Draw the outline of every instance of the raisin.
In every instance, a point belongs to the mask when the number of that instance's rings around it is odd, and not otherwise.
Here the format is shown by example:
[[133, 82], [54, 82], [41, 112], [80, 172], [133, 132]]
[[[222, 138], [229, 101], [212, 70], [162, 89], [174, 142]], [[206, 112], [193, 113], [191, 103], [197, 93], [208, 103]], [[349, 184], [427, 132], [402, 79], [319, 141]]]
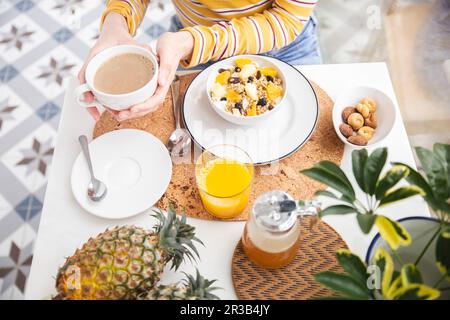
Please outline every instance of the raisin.
[[225, 69], [221, 68], [217, 71], [220, 73], [225, 72], [223, 71], [228, 71]]
[[258, 81], [261, 77], [261, 73], [259, 69], [256, 74], [256, 78]]
[[225, 97], [223, 97], [219, 100], [222, 101], [227, 101], [227, 98]]
[[263, 106], [267, 105], [267, 99], [265, 98], [260, 98], [257, 103], [258, 106]]
[[269, 75], [269, 76], [266, 77], [267, 81], [272, 82], [274, 81], [273, 77]]
[[273, 105], [269, 105], [268, 108], [270, 110], [274, 109], [274, 106]]
[[235, 67], [235, 72], [240, 72], [241, 70], [241, 68], [239, 67]]
[[253, 76], [249, 76], [248, 79], [248, 83], [252, 83], [254, 81], [254, 77]]
[[243, 107], [241, 102], [237, 102], [234, 107], [240, 110], [243, 108], [241, 107]]
[[237, 84], [240, 83], [240, 79], [237, 77], [230, 77], [229, 79], [229, 83], [233, 84]]

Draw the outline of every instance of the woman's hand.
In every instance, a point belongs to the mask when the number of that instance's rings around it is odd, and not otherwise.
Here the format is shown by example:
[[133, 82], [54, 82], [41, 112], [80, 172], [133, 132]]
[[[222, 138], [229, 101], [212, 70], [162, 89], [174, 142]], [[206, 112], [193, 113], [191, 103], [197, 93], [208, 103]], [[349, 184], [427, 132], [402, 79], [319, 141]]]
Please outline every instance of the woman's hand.
[[191, 34], [186, 31], [172, 33], [168, 32], [164, 33], [159, 39], [157, 43], [157, 57], [159, 60], [159, 68], [158, 85], [154, 94], [152, 97], [140, 104], [132, 106], [130, 109], [114, 113], [120, 121], [140, 117], [150, 112], [154, 111], [162, 104], [169, 89], [178, 67], [180, 61], [184, 59], [190, 59], [194, 45], [194, 40]]
[[[129, 33], [125, 18], [117, 13], [111, 12], [106, 16], [100, 36], [95, 45], [91, 50], [88, 55], [83, 66], [78, 74], [78, 78], [81, 84], [86, 83], [85, 74], [86, 68], [91, 59], [97, 54], [103, 50], [107, 49], [107, 48], [122, 44], [137, 44], [135, 42]], [[100, 118], [100, 114], [96, 107], [90, 107], [87, 109], [96, 121]], [[89, 92], [85, 94], [84, 99], [88, 102], [92, 102], [94, 99], [93, 93]]]

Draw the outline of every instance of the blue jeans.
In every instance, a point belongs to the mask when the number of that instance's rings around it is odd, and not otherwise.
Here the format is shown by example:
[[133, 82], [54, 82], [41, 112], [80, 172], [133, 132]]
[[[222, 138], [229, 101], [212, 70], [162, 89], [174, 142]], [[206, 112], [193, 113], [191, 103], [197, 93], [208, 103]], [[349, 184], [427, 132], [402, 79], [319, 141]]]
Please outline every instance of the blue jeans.
[[[311, 17], [300, 34], [295, 40], [285, 47], [262, 54], [263, 55], [276, 58], [292, 65], [301, 65], [322, 64], [322, 59], [318, 42], [317, 29], [317, 22], [315, 17]], [[172, 16], [170, 31], [174, 32], [184, 28], [177, 16]], [[212, 64], [214, 62], [209, 62], [192, 68], [193, 70], [203, 69]]]

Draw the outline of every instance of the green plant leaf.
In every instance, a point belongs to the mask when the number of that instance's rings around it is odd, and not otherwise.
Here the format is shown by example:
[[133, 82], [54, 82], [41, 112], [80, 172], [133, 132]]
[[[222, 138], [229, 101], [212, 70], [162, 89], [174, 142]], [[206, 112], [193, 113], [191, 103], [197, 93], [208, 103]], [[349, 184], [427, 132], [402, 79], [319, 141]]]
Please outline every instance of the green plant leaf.
[[353, 200], [355, 199], [355, 193], [352, 186], [344, 181], [338, 176], [331, 172], [315, 165], [311, 168], [300, 171], [302, 173], [310, 178], [325, 184], [330, 187], [336, 190], [342, 194], [345, 195]]
[[366, 162], [368, 158], [368, 154], [366, 149], [361, 149], [359, 150], [354, 150], [352, 153], [352, 168], [355, 179], [357, 182], [362, 191], [367, 192], [365, 183], [364, 182], [364, 170]]
[[388, 152], [386, 148], [379, 148], [374, 150], [368, 158], [365, 164], [364, 169], [364, 178], [365, 192], [371, 195], [374, 195], [379, 176], [386, 162]]
[[409, 169], [405, 166], [397, 165], [394, 166], [378, 181], [375, 192], [376, 199], [379, 200], [385, 195], [387, 191], [396, 185], [400, 180], [404, 178], [409, 174]]
[[447, 174], [447, 197], [449, 197], [450, 195], [450, 145], [448, 144], [435, 143], [433, 147], [433, 150], [436, 155], [440, 158], [446, 170]]
[[374, 223], [377, 216], [372, 214], [364, 214], [358, 213], [357, 216], [357, 220], [361, 230], [363, 233], [368, 234], [370, 231]]
[[423, 284], [414, 284], [410, 284], [402, 287], [394, 292], [391, 299], [400, 300], [430, 300], [437, 299], [440, 294], [439, 290], [430, 287]]
[[435, 253], [436, 255], [436, 263], [439, 269], [443, 275], [447, 275], [447, 277], [450, 281], [450, 225], [446, 225], [442, 227], [441, 232], [438, 237], [436, 241]]
[[391, 163], [394, 165], [401, 165], [406, 167], [409, 169], [409, 173], [406, 179], [409, 183], [418, 187], [424, 191], [425, 193], [424, 199], [427, 201], [428, 205], [430, 205], [433, 209], [434, 210], [438, 210], [438, 202], [435, 198], [434, 192], [433, 191], [431, 187], [421, 174], [411, 167], [405, 164], [396, 162]]
[[353, 204], [353, 201], [349, 198], [345, 196], [338, 197], [337, 195], [327, 190], [320, 190], [315, 192], [314, 196], [321, 196], [330, 198], [346, 202], [350, 204]]
[[379, 247], [376, 252], [373, 259], [373, 263], [378, 267], [380, 271], [381, 283], [381, 292], [386, 295], [392, 283], [393, 279], [394, 268], [394, 264], [391, 256], [383, 247]]
[[314, 275], [316, 281], [329, 288], [347, 297], [352, 299], [365, 300], [370, 299], [370, 292], [368, 288], [362, 285], [357, 281], [348, 275], [327, 271]]
[[319, 213], [319, 217], [321, 217], [321, 218], [328, 215], [339, 215], [352, 213], [356, 213], [356, 209], [353, 207], [345, 205], [336, 205], [325, 208], [325, 209], [320, 211]]
[[363, 286], [367, 286], [367, 281], [368, 277], [367, 268], [366, 266], [358, 256], [346, 249], [341, 249], [336, 252], [337, 258], [340, 264], [347, 274], [356, 280]]
[[379, 232], [381, 237], [387, 242], [392, 250], [397, 250], [399, 246], [407, 246], [411, 244], [411, 238], [410, 234], [405, 230], [401, 224], [386, 217], [378, 214], [376, 219], [375, 224]]
[[339, 200], [339, 197], [333, 193], [329, 191], [325, 190], [319, 190], [317, 191], [316, 191], [314, 195], [317, 196], [322, 196], [331, 198]]
[[410, 186], [401, 187], [397, 189], [391, 191], [384, 196], [380, 199], [380, 206], [383, 206], [401, 200], [420, 194], [420, 195], [424, 196], [425, 194], [422, 189], [414, 185], [408, 185]]
[[341, 168], [333, 162], [325, 160], [316, 164], [316, 167], [324, 169], [340, 178], [342, 181], [351, 186], [351, 184], [348, 178]]
[[423, 283], [423, 279], [419, 269], [413, 264], [409, 263], [402, 266], [401, 270], [402, 284], [405, 285], [416, 283], [420, 284]]
[[441, 158], [436, 154], [429, 150], [422, 147], [415, 147], [416, 153], [421, 163], [423, 169], [427, 177], [428, 182], [437, 198], [448, 198], [447, 178], [447, 174], [446, 169], [441, 161]]

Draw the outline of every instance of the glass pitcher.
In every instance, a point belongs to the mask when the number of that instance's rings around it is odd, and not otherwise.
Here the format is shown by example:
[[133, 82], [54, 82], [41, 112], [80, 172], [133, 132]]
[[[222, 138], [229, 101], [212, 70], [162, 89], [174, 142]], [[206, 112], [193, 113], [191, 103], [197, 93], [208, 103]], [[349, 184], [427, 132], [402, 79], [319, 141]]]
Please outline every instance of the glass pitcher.
[[317, 201], [295, 201], [288, 193], [281, 191], [272, 191], [264, 194], [257, 198], [247, 221], [242, 238], [243, 249], [247, 256], [255, 263], [265, 268], [278, 268], [288, 265], [295, 257], [299, 247], [300, 225], [300, 218], [304, 216], [316, 216], [320, 210], [320, 203]]

